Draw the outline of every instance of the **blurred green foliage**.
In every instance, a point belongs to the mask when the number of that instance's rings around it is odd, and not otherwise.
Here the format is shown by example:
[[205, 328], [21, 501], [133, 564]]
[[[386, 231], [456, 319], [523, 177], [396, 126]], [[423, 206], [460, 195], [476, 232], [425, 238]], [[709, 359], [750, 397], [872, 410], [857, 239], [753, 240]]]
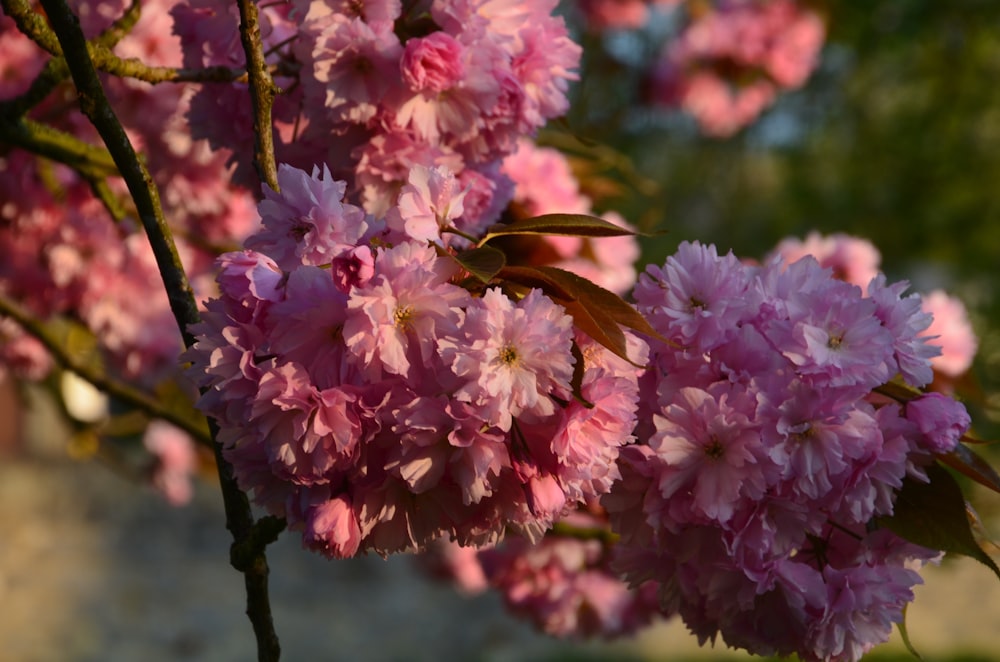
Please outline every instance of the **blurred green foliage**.
[[[1000, 131], [1000, 3], [987, 0], [854, 0], [819, 4], [829, 23], [822, 64], [804, 88], [787, 94], [752, 127], [725, 141], [701, 137], [690, 119], [642, 105], [642, 80], [625, 61], [649, 59], [663, 34], [586, 38], [587, 61], [568, 126], [582, 141], [574, 146], [587, 175], [601, 174], [593, 193], [617, 192], [597, 200], [599, 208], [616, 209], [643, 228], [667, 231], [644, 244], [645, 262], [661, 263], [680, 241], [699, 239], [747, 258], [759, 258], [786, 235], [804, 236], [811, 230], [847, 233], [871, 239], [883, 254], [883, 268], [892, 280], [907, 278], [918, 292], [941, 287], [962, 298], [971, 309], [981, 344], [979, 361], [960, 393], [973, 411], [981, 437], [1000, 438]], [[606, 156], [609, 147], [626, 156], [634, 174]]]

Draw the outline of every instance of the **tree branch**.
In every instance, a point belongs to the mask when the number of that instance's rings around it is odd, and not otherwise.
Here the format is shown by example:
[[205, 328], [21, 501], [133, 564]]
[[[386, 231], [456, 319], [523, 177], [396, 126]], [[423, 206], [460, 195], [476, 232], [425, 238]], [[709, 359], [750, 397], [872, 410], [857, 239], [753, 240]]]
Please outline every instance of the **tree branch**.
[[274, 83], [266, 63], [260, 30], [258, 9], [253, 0], [237, 0], [241, 18], [240, 33], [243, 46], [246, 55], [247, 69], [254, 119], [255, 148], [254, 161], [259, 179], [272, 189], [278, 192], [277, 171], [274, 153], [272, 118], [272, 108], [275, 97], [280, 91]]
[[162, 419], [185, 431], [200, 443], [210, 446], [212, 441], [208, 434], [207, 427], [199, 424], [162, 405], [159, 400], [142, 391], [92, 368], [88, 363], [77, 358], [66, 351], [64, 342], [45, 327], [45, 325], [19, 304], [0, 294], [0, 314], [14, 320], [26, 332], [39, 341], [62, 367], [74, 373], [100, 390], [140, 410], [153, 418]]
[[[99, 132], [127, 184], [152, 247], [170, 302], [171, 308], [187, 346], [193, 345], [194, 339], [189, 328], [200, 319], [194, 298], [160, 205], [158, 192], [147, 170], [140, 160], [108, 102], [90, 56], [90, 51], [77, 19], [64, 0], [40, 0], [63, 52], [78, 92], [81, 109]], [[232, 565], [244, 573], [247, 592], [247, 610], [258, 642], [258, 659], [263, 662], [278, 660], [280, 650], [270, 611], [267, 581], [269, 572], [263, 545], [257, 542], [263, 537], [255, 525], [246, 495], [238, 488], [231, 465], [224, 458], [219, 444], [214, 442], [213, 447], [217, 461], [228, 528], [235, 539], [230, 553]], [[217, 428], [209, 418], [210, 433], [216, 438]]]

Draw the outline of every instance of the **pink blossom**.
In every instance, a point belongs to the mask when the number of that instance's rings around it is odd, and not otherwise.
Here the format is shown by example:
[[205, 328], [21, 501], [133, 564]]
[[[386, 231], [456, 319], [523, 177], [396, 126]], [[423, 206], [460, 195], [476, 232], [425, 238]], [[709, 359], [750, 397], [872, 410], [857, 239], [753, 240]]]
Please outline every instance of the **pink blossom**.
[[362, 123], [369, 121], [375, 116], [385, 96], [391, 89], [393, 80], [399, 76], [399, 60], [402, 48], [389, 23], [367, 23], [358, 18], [350, 19], [336, 14], [330, 22], [317, 24], [318, 30], [311, 56], [313, 73], [319, 87], [307, 90], [307, 96], [314, 94], [319, 97], [318, 101], [336, 121]]
[[[517, 150], [503, 160], [503, 171], [516, 182], [514, 201], [523, 208], [526, 215], [534, 216], [552, 213], [585, 214], [590, 213], [591, 201], [580, 192], [578, 182], [572, 173], [569, 161], [558, 151], [552, 148], [539, 147], [529, 140], [523, 139], [518, 142]], [[570, 254], [561, 253], [564, 257]]]
[[221, 256], [218, 261], [220, 272], [218, 279], [222, 291], [230, 298], [253, 305], [258, 301], [279, 301], [282, 297], [280, 283], [284, 276], [273, 260], [264, 255], [248, 250], [247, 251], [227, 253]]
[[345, 495], [340, 495], [313, 507], [309, 511], [306, 524], [306, 529], [303, 535], [303, 545], [320, 551], [330, 557], [339, 559], [353, 557], [358, 551], [361, 541], [361, 532], [357, 518], [353, 511], [351, 500]]
[[147, 427], [143, 437], [143, 445], [155, 458], [151, 477], [152, 483], [172, 505], [183, 505], [189, 502], [193, 495], [192, 477], [197, 469], [197, 457], [193, 441], [188, 434], [170, 424], [160, 421], [152, 421]]
[[939, 393], [928, 393], [907, 403], [905, 409], [907, 419], [915, 423], [922, 434], [921, 445], [931, 452], [937, 454], [942, 454], [953, 450], [970, 427], [971, 420], [964, 406], [952, 398]]
[[882, 255], [871, 242], [865, 239], [838, 233], [824, 236], [816, 232], [810, 232], [804, 240], [789, 238], [783, 239], [765, 260], [769, 262], [772, 257], [781, 256], [787, 264], [791, 264], [808, 255], [813, 256], [823, 268], [832, 268], [835, 277], [864, 289], [878, 274]]
[[920, 296], [916, 294], [902, 297], [909, 284], [904, 281], [887, 286], [885, 276], [880, 274], [868, 284], [868, 294], [877, 304], [876, 315], [893, 337], [893, 349], [899, 372], [908, 383], [917, 387], [921, 387], [931, 382], [933, 375], [931, 369], [934, 360], [939, 354], [939, 348], [934, 345], [927, 330], [932, 320], [931, 315], [922, 309]]
[[375, 274], [368, 283], [352, 290], [343, 331], [344, 340], [349, 350], [357, 357], [368, 374], [380, 375], [383, 370], [393, 374], [407, 375], [413, 362], [426, 364], [434, 350], [437, 340], [453, 329], [458, 320], [457, 309], [468, 301], [468, 292], [447, 282], [456, 267], [438, 258], [433, 248], [412, 243], [405, 243], [380, 252], [376, 257]]
[[463, 201], [465, 196], [465, 190], [459, 190], [460, 183], [453, 174], [444, 167], [427, 168], [416, 165], [411, 171], [406, 185], [401, 189], [395, 213], [390, 213], [386, 220], [390, 228], [418, 241], [440, 241], [442, 230], [451, 226], [453, 221], [464, 213]]
[[426, 91], [440, 93], [458, 84], [465, 76], [463, 57], [463, 45], [446, 32], [434, 32], [426, 37], [410, 39], [405, 45], [401, 63], [403, 80], [414, 92]]
[[707, 350], [722, 344], [735, 331], [742, 320], [756, 314], [760, 305], [750, 288], [750, 282], [743, 266], [731, 253], [720, 258], [714, 246], [703, 246], [697, 242], [692, 243], [684, 242], [679, 246], [676, 254], [668, 259], [663, 269], [651, 265], [640, 277], [634, 293], [639, 308], [666, 336], [684, 344], [696, 343], [698, 347]]
[[932, 367], [942, 374], [952, 378], [960, 376], [969, 369], [977, 350], [978, 341], [969, 321], [965, 307], [959, 299], [951, 297], [941, 290], [935, 290], [923, 297], [922, 306], [924, 311], [933, 315], [933, 320], [925, 331], [929, 337], [928, 343], [941, 347], [941, 354], [931, 359]]
[[734, 2], [720, 3], [696, 16], [677, 38], [667, 45], [653, 75], [654, 98], [667, 105], [680, 106], [696, 117], [702, 130], [711, 135], [723, 137], [734, 133], [752, 121], [772, 103], [779, 89], [799, 87], [815, 67], [825, 35], [824, 23], [816, 13], [791, 0], [775, 0], [767, 2]]
[[[495, 548], [479, 552], [479, 559], [489, 584], [501, 592], [506, 603], [513, 612], [528, 619], [550, 635], [574, 638], [597, 636], [610, 638], [633, 632], [653, 620], [658, 613], [654, 585], [648, 584], [639, 588], [630, 588], [609, 569], [609, 558], [615, 553], [598, 540], [575, 539], [571, 537], [549, 536], [533, 547], [521, 539], [512, 539]], [[598, 529], [602, 524], [598, 519], [583, 513], [575, 513], [565, 519], [567, 526]]]
[[683, 494], [687, 498], [675, 499], [677, 509], [688, 499], [692, 514], [726, 523], [732, 516], [739, 498], [753, 498], [763, 493], [762, 451], [759, 428], [752, 422], [753, 410], [744, 408], [752, 405], [744, 395], [737, 392], [712, 394], [702, 390], [689, 388], [680, 390], [674, 402], [664, 409], [663, 416], [653, 417], [658, 431], [650, 440], [650, 446], [664, 465], [659, 480], [659, 489], [665, 500]]
[[533, 290], [516, 305], [498, 289], [491, 288], [479, 299], [475, 299], [466, 310], [462, 338], [443, 338], [439, 343], [442, 358], [464, 383], [456, 392], [456, 398], [481, 406], [486, 419], [506, 431], [510, 429], [513, 419], [524, 413], [546, 416], [554, 412], [553, 394], [564, 398], [569, 392], [569, 383], [573, 371], [570, 351], [572, 320], [561, 307], [553, 303], [538, 290]]
[[369, 227], [364, 212], [359, 208], [342, 202], [346, 186], [344, 182], [333, 180], [328, 168], [314, 168], [311, 176], [300, 170], [281, 164], [278, 174], [279, 193], [265, 187], [263, 200], [259, 206], [263, 230], [247, 240], [247, 247], [266, 254], [283, 269], [290, 270], [297, 264], [324, 265], [353, 248]]

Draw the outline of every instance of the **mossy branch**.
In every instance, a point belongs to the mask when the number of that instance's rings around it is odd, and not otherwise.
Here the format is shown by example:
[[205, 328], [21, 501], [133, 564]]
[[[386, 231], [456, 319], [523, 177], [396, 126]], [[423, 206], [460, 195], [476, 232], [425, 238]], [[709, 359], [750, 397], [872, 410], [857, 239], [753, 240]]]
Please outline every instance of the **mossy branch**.
[[254, 120], [253, 128], [255, 137], [254, 162], [259, 179], [274, 190], [278, 191], [277, 172], [274, 150], [272, 119], [272, 109], [275, 97], [280, 91], [273, 80], [266, 62], [260, 29], [258, 8], [253, 0], [237, 0], [241, 19], [240, 30], [241, 39], [246, 57], [247, 69]]
[[[152, 247], [170, 302], [170, 306], [187, 346], [193, 345], [194, 338], [189, 329], [200, 319], [191, 289], [163, 214], [157, 189], [149, 173], [136, 153], [123, 128], [107, 100], [78, 20], [64, 0], [41, 0], [77, 88], [81, 109], [98, 131], [126, 183]], [[247, 592], [247, 610], [257, 638], [259, 661], [277, 660], [281, 653], [273, 624], [268, 596], [268, 569], [263, 546], [243, 568]], [[255, 525], [246, 495], [238, 487], [231, 466], [222, 455], [220, 446], [216, 442], [213, 446], [218, 466], [228, 528], [233, 535], [235, 547], [242, 547], [255, 536]], [[212, 439], [216, 438], [217, 428], [210, 419], [209, 423]]]
[[203, 420], [193, 421], [162, 405], [158, 399], [124, 382], [120, 381], [93, 367], [88, 362], [81, 360], [66, 350], [64, 342], [47, 328], [45, 324], [19, 304], [0, 294], [0, 314], [14, 320], [24, 331], [37, 340], [44, 346], [60, 366], [74, 373], [101, 391], [143, 412], [152, 418], [162, 419], [182, 429], [200, 443], [211, 447], [212, 441]]

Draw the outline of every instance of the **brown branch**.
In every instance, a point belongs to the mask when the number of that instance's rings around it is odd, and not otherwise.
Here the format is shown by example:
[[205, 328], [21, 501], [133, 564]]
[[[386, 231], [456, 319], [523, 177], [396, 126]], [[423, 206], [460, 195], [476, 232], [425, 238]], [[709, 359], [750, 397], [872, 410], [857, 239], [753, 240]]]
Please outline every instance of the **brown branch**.
[[207, 445], [212, 444], [203, 420], [201, 425], [165, 407], [154, 397], [91, 367], [87, 362], [79, 359], [66, 351], [64, 342], [45, 327], [45, 325], [19, 304], [0, 294], [0, 314], [14, 320], [23, 330], [41, 343], [62, 367], [74, 373], [100, 390], [138, 409], [153, 418], [158, 418], [168, 422], [185, 431], [200, 443]]
[[[163, 214], [155, 184], [140, 160], [106, 98], [78, 20], [64, 0], [41, 0], [66, 59], [78, 92], [81, 109], [99, 132], [127, 184], [142, 223], [152, 246], [173, 313], [187, 346], [192, 346], [195, 340], [189, 329], [200, 319], [195, 301]], [[214, 443], [213, 448], [217, 462], [228, 528], [235, 539], [230, 554], [231, 563], [244, 574], [247, 591], [247, 610], [257, 638], [259, 661], [273, 661], [279, 658], [280, 648], [273, 624], [268, 597], [268, 569], [264, 548], [272, 536], [261, 534], [262, 529], [270, 532], [276, 527], [274, 519], [263, 519], [259, 526], [255, 525], [246, 495], [238, 488], [231, 465], [223, 457], [219, 443]], [[217, 437], [217, 428], [210, 419], [209, 424], [213, 440]]]
[[254, 151], [254, 162], [259, 179], [274, 190], [278, 190], [276, 161], [275, 163], [272, 118], [272, 109], [274, 100], [279, 91], [271, 76], [266, 62], [260, 30], [258, 9], [253, 0], [237, 0], [241, 18], [240, 31], [242, 44], [246, 55], [247, 69], [254, 119], [255, 146]]

